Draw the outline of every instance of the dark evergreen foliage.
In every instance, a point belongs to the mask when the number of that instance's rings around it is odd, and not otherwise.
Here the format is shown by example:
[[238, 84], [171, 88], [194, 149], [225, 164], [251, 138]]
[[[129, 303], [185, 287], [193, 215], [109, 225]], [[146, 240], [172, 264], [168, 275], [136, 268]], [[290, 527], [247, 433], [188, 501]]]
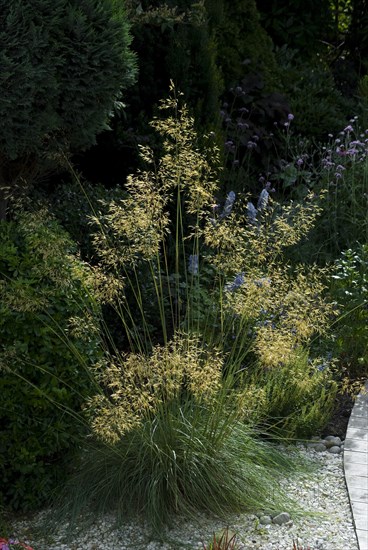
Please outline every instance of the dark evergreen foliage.
[[234, 0], [230, 2], [223, 0], [206, 0], [207, 11], [209, 15], [210, 27], [215, 36], [217, 48], [217, 63], [227, 87], [235, 85], [250, 72], [261, 74], [267, 84], [275, 86], [278, 80], [277, 67], [272, 50], [272, 42], [260, 23], [260, 17], [254, 0]]
[[333, 28], [333, 18], [331, 8], [331, 2], [328, 0], [295, 0], [292, 2], [285, 0], [256, 0], [257, 6], [261, 16], [261, 21], [263, 26], [273, 41], [276, 46], [280, 47], [286, 44], [293, 49], [297, 49], [304, 58], [309, 58], [319, 51], [324, 48], [323, 41], [327, 42], [331, 35]]
[[[65, 149], [80, 150], [88, 147], [94, 143], [97, 134], [108, 127], [108, 121], [117, 100], [121, 99], [121, 91], [133, 82], [135, 71], [134, 56], [128, 47], [130, 43], [127, 21], [113, 6], [110, 0], [0, 0], [0, 125], [0, 189], [11, 185], [22, 168], [35, 159]], [[27, 170], [23, 171], [26, 178]]]

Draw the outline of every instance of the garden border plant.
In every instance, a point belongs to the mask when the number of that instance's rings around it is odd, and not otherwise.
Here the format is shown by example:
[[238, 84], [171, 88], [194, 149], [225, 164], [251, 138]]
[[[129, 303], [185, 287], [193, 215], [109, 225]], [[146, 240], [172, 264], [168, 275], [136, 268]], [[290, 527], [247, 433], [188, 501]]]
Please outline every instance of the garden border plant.
[[88, 267], [75, 256], [75, 246], [66, 234], [49, 214], [42, 210], [37, 213], [21, 213], [14, 222], [0, 222], [0, 327], [1, 341], [0, 346], [1, 392], [0, 421], [1, 425], [0, 440], [1, 449], [0, 466], [1, 478], [0, 501], [14, 509], [32, 509], [49, 500], [54, 487], [67, 475], [67, 464], [86, 430], [86, 423], [75, 420], [92, 387], [92, 378], [87, 365], [95, 362], [100, 355], [97, 305], [88, 297]]
[[[113, 507], [119, 519], [130, 513], [144, 516], [159, 535], [173, 512], [189, 516], [199, 509], [221, 515], [227, 512], [277, 506], [277, 493], [270, 502], [269, 488], [282, 470], [293, 465], [270, 441], [262, 440], [253, 424], [260, 388], [254, 388], [247, 377], [250, 365], [258, 361], [266, 369], [279, 369], [308, 346], [312, 336], [324, 332], [330, 320], [331, 306], [323, 300], [324, 285], [316, 270], [294, 269], [283, 263], [283, 250], [299, 241], [309, 230], [319, 212], [312, 199], [303, 205], [274, 205], [265, 188], [256, 207], [246, 202], [237, 204], [235, 193], [229, 192], [222, 208], [213, 200], [218, 186], [217, 150], [209, 138], [206, 153], [198, 149], [192, 120], [185, 106], [179, 106], [180, 97], [173, 88], [171, 98], [162, 103], [162, 109], [170, 114], [165, 120], [155, 119], [152, 126], [163, 135], [165, 152], [158, 162], [147, 146], [140, 149], [149, 169], [128, 178], [125, 198], [104, 205], [104, 214], [91, 217], [99, 265], [94, 267], [95, 299], [112, 303], [120, 317], [127, 345], [119, 350], [108, 337], [109, 349], [93, 370], [100, 389], [87, 403], [86, 410], [94, 436], [87, 441], [79, 469], [66, 490], [66, 504], [56, 511], [72, 520], [91, 509], [102, 513]], [[318, 369], [308, 368], [307, 384], [320, 375]], [[330, 379], [328, 368], [319, 387]], [[321, 413], [313, 428], [325, 417]], [[328, 398], [321, 406], [331, 406]], [[295, 435], [295, 427], [287, 435]]]

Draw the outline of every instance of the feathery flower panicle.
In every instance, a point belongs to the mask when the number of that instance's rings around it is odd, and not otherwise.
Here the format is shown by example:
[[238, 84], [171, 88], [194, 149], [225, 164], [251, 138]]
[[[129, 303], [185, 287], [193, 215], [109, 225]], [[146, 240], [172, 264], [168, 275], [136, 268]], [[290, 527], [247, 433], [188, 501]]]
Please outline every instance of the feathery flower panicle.
[[205, 215], [208, 205], [212, 202], [214, 194], [218, 187], [217, 174], [220, 165], [219, 160], [219, 149], [210, 138], [207, 153], [203, 154], [197, 145], [198, 139], [194, 126], [194, 119], [190, 116], [186, 105], [179, 106], [179, 99], [170, 99], [161, 102], [160, 109], [169, 109], [173, 111], [173, 115], [163, 119], [155, 118], [150, 125], [164, 138], [164, 154], [159, 163], [157, 175], [163, 189], [168, 192], [179, 188], [183, 194], [187, 212], [201, 217]]
[[223, 361], [217, 350], [205, 351], [199, 337], [182, 334], [177, 334], [166, 346], [155, 345], [150, 355], [131, 353], [120, 357], [99, 368], [99, 375], [102, 386], [108, 390], [109, 395], [99, 395], [89, 400], [87, 410], [94, 431], [98, 437], [114, 444], [126, 433], [138, 427], [144, 419], [152, 417], [160, 405], [180, 398], [182, 392], [188, 392], [197, 401], [210, 402], [215, 398], [220, 387]]
[[93, 244], [100, 258], [100, 263], [105, 266], [111, 271], [118, 271], [123, 266], [133, 266], [143, 260], [150, 260], [158, 255], [168, 224], [168, 216], [165, 211], [166, 199], [159, 190], [157, 184], [148, 172], [144, 172], [135, 177], [129, 176], [126, 186], [128, 194], [126, 198], [119, 201], [111, 201], [107, 206], [107, 214], [97, 217], [91, 217], [96, 229], [93, 236]]
[[326, 275], [320, 269], [312, 268], [306, 274], [300, 266], [294, 273], [289, 273], [289, 266], [275, 265], [268, 266], [264, 273], [254, 270], [244, 273], [240, 292], [229, 292], [225, 303], [226, 311], [240, 320], [246, 318], [248, 325], [252, 327], [253, 339], [252, 349], [261, 363], [266, 367], [274, 367], [285, 362], [294, 352], [297, 347], [306, 344], [317, 334], [323, 334], [329, 325], [332, 312], [332, 305], [326, 302], [323, 295], [325, 288], [322, 278]]

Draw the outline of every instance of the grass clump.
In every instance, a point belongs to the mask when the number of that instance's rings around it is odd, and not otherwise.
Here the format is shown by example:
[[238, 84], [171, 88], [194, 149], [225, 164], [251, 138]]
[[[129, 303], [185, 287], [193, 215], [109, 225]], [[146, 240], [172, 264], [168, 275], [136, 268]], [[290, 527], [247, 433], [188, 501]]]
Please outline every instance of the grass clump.
[[[102, 513], [113, 508], [120, 519], [129, 514], [143, 514], [158, 534], [174, 512], [189, 516], [199, 510], [221, 515], [232, 511], [286, 508], [287, 498], [275, 490], [276, 481], [282, 472], [292, 467], [291, 461], [271, 443], [263, 439], [254, 427], [258, 423], [265, 424], [280, 406], [285, 412], [290, 395], [279, 391], [278, 399], [253, 378], [257, 364], [260, 373], [270, 372], [276, 384], [283, 385], [289, 376], [295, 376], [301, 385], [291, 408], [295, 418], [305, 399], [301, 382], [303, 374], [310, 378], [308, 395], [320, 396], [329, 378], [315, 380], [305, 360], [293, 363], [298, 349], [304, 347], [306, 357], [312, 337], [325, 331], [332, 310], [323, 297], [323, 276], [313, 269], [293, 268], [285, 262], [282, 252], [306, 235], [320, 211], [311, 197], [304, 204], [283, 206], [272, 203], [267, 187], [262, 191], [257, 207], [230, 190], [223, 199], [218, 199], [218, 152], [208, 136], [205, 153], [199, 149], [193, 121], [173, 91], [171, 98], [162, 104], [162, 109], [171, 114], [164, 120], [157, 119], [152, 123], [163, 139], [164, 155], [157, 161], [149, 148], [142, 148], [142, 155], [149, 168], [129, 178], [124, 198], [104, 203], [102, 216], [95, 212], [91, 220], [98, 263], [93, 269], [94, 299], [109, 305], [120, 322], [122, 337], [117, 345], [109, 332], [105, 333], [105, 355], [92, 370], [96, 383], [96, 394], [86, 401], [85, 411], [91, 430], [74, 476], [68, 487], [64, 510], [71, 519], [79, 518], [82, 511], [93, 510]], [[320, 417], [328, 410], [330, 400], [319, 401]], [[297, 428], [288, 426], [288, 434], [295, 435]]]
[[[191, 349], [191, 363], [183, 352], [179, 358], [177, 348], [163, 367], [157, 360], [158, 353], [167, 352], [166, 347], [159, 351], [154, 350], [152, 357], [137, 368], [135, 379], [137, 385], [128, 396], [131, 378], [129, 357], [126, 371], [123, 364], [117, 379], [110, 371], [109, 387], [114, 389], [114, 394], [91, 402], [89, 413], [94, 415], [92, 423], [95, 437], [84, 453], [78, 475], [71, 483], [71, 493], [67, 497], [67, 509], [73, 501], [73, 513], [76, 518], [90, 507], [98, 513], [115, 510], [120, 519], [133, 514], [143, 516], [159, 534], [172, 514], [193, 515], [199, 510], [222, 516], [227, 513], [258, 509], [265, 506], [277, 509], [287, 500], [281, 491], [275, 491], [276, 481], [281, 473], [293, 468], [292, 461], [274, 446], [261, 440], [256, 432], [241, 419], [230, 390], [220, 386], [218, 365], [209, 365], [201, 370], [201, 380], [196, 380], [202, 366], [195, 356], [199, 349]], [[138, 404], [133, 398], [134, 391], [141, 396]]]
[[228, 527], [222, 531], [218, 533], [214, 533], [213, 538], [208, 545], [204, 544], [203, 545], [204, 550], [237, 550], [238, 546], [236, 539], [237, 538], [236, 533], [231, 532]]

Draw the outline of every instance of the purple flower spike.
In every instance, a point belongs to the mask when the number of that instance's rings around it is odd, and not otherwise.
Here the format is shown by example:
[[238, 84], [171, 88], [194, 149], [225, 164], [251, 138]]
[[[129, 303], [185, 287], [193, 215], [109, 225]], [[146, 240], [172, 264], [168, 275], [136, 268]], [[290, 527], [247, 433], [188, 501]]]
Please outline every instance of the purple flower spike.
[[237, 274], [233, 282], [231, 283], [227, 283], [225, 286], [225, 291], [229, 292], [233, 292], [234, 291], [238, 288], [243, 285], [245, 281], [244, 277], [244, 273], [243, 272]]
[[255, 223], [256, 222], [257, 210], [252, 202], [248, 202], [247, 205], [247, 216], [249, 220], [251, 223]]
[[230, 191], [227, 196], [224, 207], [223, 211], [220, 216], [220, 218], [223, 218], [227, 216], [231, 213], [236, 196], [235, 192], [231, 191]]
[[257, 209], [260, 211], [264, 210], [267, 206], [269, 198], [269, 193], [265, 187], [260, 194], [257, 205]]
[[294, 115], [291, 113], [289, 113], [288, 116], [288, 120], [291, 121], [294, 119]]
[[190, 274], [195, 275], [198, 273], [199, 260], [198, 255], [194, 254], [189, 256], [188, 271]]

